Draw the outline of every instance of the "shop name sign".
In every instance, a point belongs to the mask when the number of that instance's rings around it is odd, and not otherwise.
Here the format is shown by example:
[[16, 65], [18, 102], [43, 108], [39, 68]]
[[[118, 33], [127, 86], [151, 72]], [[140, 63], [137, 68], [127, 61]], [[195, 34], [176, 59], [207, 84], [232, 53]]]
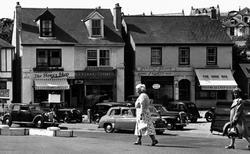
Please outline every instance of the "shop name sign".
[[232, 86], [234, 85], [230, 86], [229, 85], [225, 86], [221, 85], [219, 86], [202, 86], [202, 90], [231, 90], [237, 87], [238, 86]]
[[69, 78], [71, 76], [69, 72], [45, 72], [43, 73], [34, 73], [34, 78], [37, 79], [53, 79], [58, 78], [56, 79], [65, 78]]

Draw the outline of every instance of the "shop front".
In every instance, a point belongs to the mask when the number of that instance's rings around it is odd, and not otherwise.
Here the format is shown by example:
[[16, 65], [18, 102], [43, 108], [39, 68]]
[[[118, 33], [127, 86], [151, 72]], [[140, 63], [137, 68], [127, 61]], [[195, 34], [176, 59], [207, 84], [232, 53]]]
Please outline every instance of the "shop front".
[[76, 71], [75, 74], [75, 79], [72, 85], [72, 93], [71, 91], [72, 99], [72, 103], [76, 105], [77, 107], [82, 108], [83, 112], [90, 108], [95, 104], [100, 102], [109, 101], [116, 101], [117, 99], [117, 93], [116, 86], [117, 88], [116, 79], [116, 70], [110, 67], [100, 68], [96, 67], [94, 68], [88, 68], [83, 71]]
[[220, 100], [231, 100], [232, 98], [231, 92], [233, 88], [237, 87], [237, 84], [234, 78], [230, 69], [195, 69], [196, 79], [195, 89], [196, 99], [196, 105], [200, 108], [206, 108], [210, 107], [215, 106], [216, 102]]

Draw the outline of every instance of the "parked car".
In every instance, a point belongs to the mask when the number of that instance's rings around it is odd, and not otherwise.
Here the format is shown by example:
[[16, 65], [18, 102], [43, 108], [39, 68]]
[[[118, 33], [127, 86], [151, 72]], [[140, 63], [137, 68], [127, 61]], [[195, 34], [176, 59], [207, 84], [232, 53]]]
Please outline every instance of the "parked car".
[[171, 130], [176, 129], [183, 129], [186, 125], [187, 127], [188, 122], [187, 115], [185, 112], [181, 111], [180, 112], [176, 111], [168, 111], [163, 105], [159, 104], [151, 104], [151, 106], [155, 108], [152, 108], [150, 107], [151, 112], [158, 112], [163, 120], [165, 121], [167, 129]]
[[55, 113], [53, 112], [47, 112], [41, 109], [39, 105], [31, 104], [17, 104], [13, 103], [12, 109], [3, 116], [3, 120], [2, 123], [10, 126], [13, 124], [28, 125], [32, 125], [38, 128], [41, 128], [47, 126], [58, 126], [59, 124], [57, 120], [55, 118]]
[[62, 122], [60, 121], [69, 123], [72, 122], [77, 122], [81, 123], [82, 121], [82, 114], [80, 110], [73, 108], [59, 108], [58, 110], [57, 108], [56, 114], [57, 118], [60, 122]]
[[[117, 106], [115, 107], [111, 107], [105, 115], [100, 119], [99, 124], [99, 128], [104, 128], [105, 132], [110, 133], [114, 132], [114, 130], [127, 130], [134, 131], [136, 123], [136, 111], [135, 107]], [[153, 115], [152, 117], [156, 131], [157, 134], [163, 134], [166, 128], [165, 127], [165, 123], [160, 117], [157, 113], [154, 117]]]
[[168, 102], [166, 106], [167, 110], [172, 111], [184, 111], [187, 115], [189, 121], [194, 123], [197, 122], [198, 118], [202, 118], [201, 117], [197, 108], [195, 104], [195, 103], [187, 101], [174, 101], [172, 102]]
[[[229, 122], [230, 114], [230, 108], [232, 104], [232, 101], [218, 101], [216, 104], [214, 113], [214, 117], [211, 123], [210, 131], [212, 132], [215, 131], [219, 132], [223, 132], [223, 128], [226, 123]], [[246, 115], [245, 116], [247, 124], [248, 130], [250, 133], [250, 100], [243, 100], [245, 101], [244, 106], [244, 111]]]
[[208, 122], [212, 122], [212, 121], [214, 117], [215, 107], [211, 107], [207, 112], [206, 110], [205, 117], [206, 121]]
[[132, 106], [132, 104], [125, 102], [105, 102], [101, 103], [98, 103], [93, 106], [91, 110], [91, 116], [92, 118], [90, 119], [94, 122], [98, 123], [101, 117], [105, 115], [110, 108], [116, 106]]

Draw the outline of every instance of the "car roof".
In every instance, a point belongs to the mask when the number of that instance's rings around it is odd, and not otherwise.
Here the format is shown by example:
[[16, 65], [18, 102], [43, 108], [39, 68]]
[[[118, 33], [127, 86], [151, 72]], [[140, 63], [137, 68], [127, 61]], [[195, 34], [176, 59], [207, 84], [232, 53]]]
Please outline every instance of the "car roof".
[[121, 109], [119, 108], [124, 109], [135, 109], [135, 107], [123, 106], [115, 106], [110, 108], [111, 109]]
[[101, 102], [103, 103], [99, 103], [95, 104], [99, 106], [100, 105], [112, 106], [117, 105], [124, 105], [125, 106], [130, 105], [126, 102]]

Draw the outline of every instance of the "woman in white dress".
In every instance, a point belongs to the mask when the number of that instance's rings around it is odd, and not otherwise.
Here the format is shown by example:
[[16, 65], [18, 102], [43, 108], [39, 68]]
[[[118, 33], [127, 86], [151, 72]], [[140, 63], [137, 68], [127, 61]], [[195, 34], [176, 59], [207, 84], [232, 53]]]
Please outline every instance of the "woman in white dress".
[[[146, 86], [143, 84], [138, 84], [136, 87], [136, 91], [139, 95], [135, 103], [136, 113], [136, 119], [135, 134], [137, 137], [137, 141], [133, 144], [137, 145], [141, 145], [142, 141], [141, 143], [142, 136], [146, 136], [149, 135], [152, 141], [152, 146], [155, 146], [158, 142], [155, 137], [156, 132], [152, 121], [149, 109], [150, 100], [147, 94], [146, 93]], [[140, 129], [140, 123], [142, 123], [146, 124], [146, 128], [142, 129]]]

